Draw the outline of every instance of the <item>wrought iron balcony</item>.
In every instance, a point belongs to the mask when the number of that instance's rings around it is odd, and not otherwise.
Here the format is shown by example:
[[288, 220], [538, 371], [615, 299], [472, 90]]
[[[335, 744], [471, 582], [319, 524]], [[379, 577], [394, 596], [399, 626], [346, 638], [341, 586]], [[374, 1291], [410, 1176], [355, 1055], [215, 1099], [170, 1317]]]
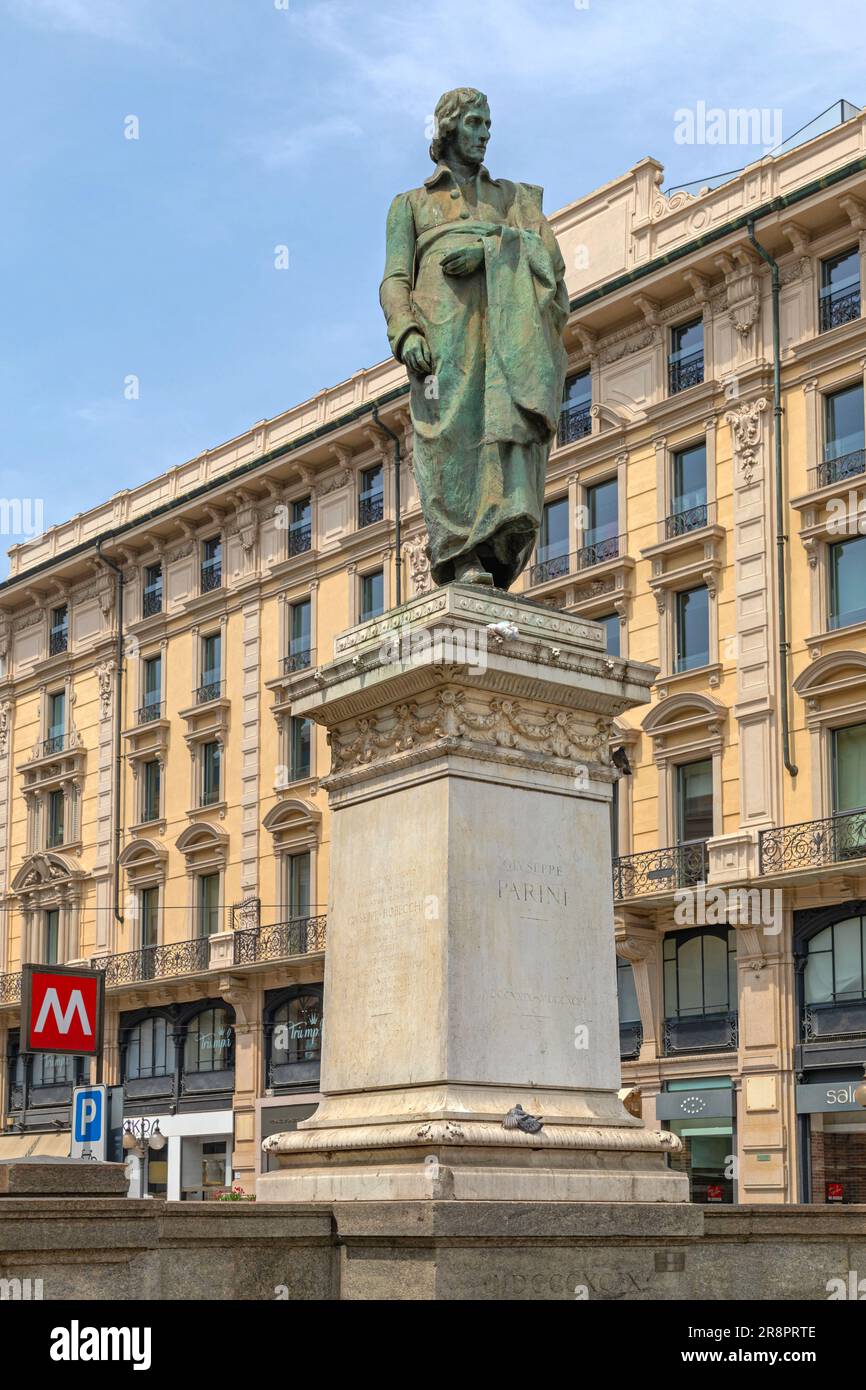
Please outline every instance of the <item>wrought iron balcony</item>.
[[66, 751], [68, 738], [67, 734], [56, 734], [50, 736], [43, 740], [42, 745], [42, 752], [43, 756], [51, 756]]
[[202, 594], [218, 589], [222, 586], [222, 571], [221, 560], [204, 562], [201, 567], [200, 578], [200, 588]]
[[68, 628], [63, 628], [50, 632], [49, 637], [49, 655], [52, 656], [63, 653], [68, 652]]
[[292, 557], [310, 550], [312, 531], [311, 523], [304, 524], [290, 527], [288, 535], [288, 556]]
[[806, 1005], [802, 1020], [802, 1036], [805, 1043], [841, 1040], [866, 1037], [866, 999]]
[[142, 617], [145, 618], [161, 612], [163, 605], [163, 598], [161, 586], [159, 589], [145, 591], [143, 595], [142, 606]]
[[150, 701], [139, 708], [136, 714], [136, 724], [143, 725], [162, 719], [164, 706], [162, 702]]
[[567, 554], [541, 559], [530, 567], [528, 581], [530, 587], [536, 586], [567, 575], [572, 571], [572, 556]]
[[820, 462], [812, 472], [812, 484], [815, 489], [840, 483], [850, 478], [859, 476], [866, 472], [866, 450], [860, 449]]
[[836, 814], [828, 818], [800, 823], [761, 831], [759, 835], [759, 872], [763, 875], [776, 874], [801, 869], [814, 868], [866, 857], [866, 809]]
[[314, 665], [315, 657], [315, 650], [309, 647], [303, 647], [291, 652], [282, 659], [282, 674], [287, 675], [306, 669]]
[[207, 971], [209, 958], [209, 941], [205, 936], [192, 939], [172, 944], [148, 946], [132, 952], [95, 957], [92, 962], [94, 968], [105, 970], [105, 986], [116, 986], [151, 980], [175, 977]]
[[206, 680], [195, 690], [195, 702], [197, 705], [206, 703], [213, 700], [219, 699], [222, 692], [223, 684], [222, 680]]
[[375, 494], [368, 497], [361, 496], [358, 503], [358, 527], [362, 528], [381, 521], [384, 515], [384, 498], [382, 494]]
[[577, 553], [577, 569], [581, 570], [595, 566], [619, 557], [624, 550], [625, 537], [615, 536], [585, 545]]
[[20, 972], [0, 974], [0, 1004], [7, 1003], [15, 1003], [21, 1001], [21, 983], [22, 977]]
[[614, 897], [617, 901], [638, 896], [674, 891], [680, 888], [693, 886], [706, 881], [708, 870], [708, 852], [706, 840], [696, 840], [669, 847], [617, 857], [613, 863], [613, 883]]
[[639, 1056], [643, 1040], [642, 1024], [637, 1020], [636, 1022], [623, 1022], [619, 1023], [620, 1055], [621, 1060], [636, 1060]]
[[823, 332], [860, 318], [861, 306], [860, 285], [823, 294], [819, 301], [819, 309], [820, 331]]
[[671, 1017], [664, 1019], [664, 1054], [668, 1056], [677, 1054], [714, 1051], [735, 1051], [738, 1046], [738, 1016], [736, 1012], [723, 1012]]
[[295, 918], [273, 925], [237, 930], [234, 936], [234, 964], [239, 965], [313, 954], [324, 951], [327, 917], [323, 915]]
[[669, 360], [668, 369], [669, 394], [673, 395], [702, 383], [704, 379], [704, 353], [702, 348], [676, 360]]
[[696, 506], [672, 513], [665, 519], [664, 528], [665, 539], [673, 539], [706, 526], [708, 522], [708, 507], [706, 502]]
[[557, 443], [559, 447], [578, 441], [591, 433], [592, 422], [590, 402], [568, 406], [563, 406], [560, 412], [557, 430]]

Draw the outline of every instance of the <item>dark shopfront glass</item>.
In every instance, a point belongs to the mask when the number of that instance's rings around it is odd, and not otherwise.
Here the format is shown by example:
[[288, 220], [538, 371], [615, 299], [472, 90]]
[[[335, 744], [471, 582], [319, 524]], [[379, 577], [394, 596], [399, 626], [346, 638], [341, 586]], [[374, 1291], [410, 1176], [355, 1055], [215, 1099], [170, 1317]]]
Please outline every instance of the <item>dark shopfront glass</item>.
[[666, 1127], [680, 1138], [683, 1146], [682, 1152], [669, 1155], [669, 1165], [689, 1177], [690, 1199], [694, 1203], [712, 1205], [730, 1204], [736, 1201], [736, 1190], [734, 1178], [736, 1147], [735, 1123], [732, 1115], [717, 1112], [732, 1109], [725, 1097], [732, 1099], [730, 1077], [706, 1077], [701, 1079], [669, 1082], [661, 1100], [675, 1100], [683, 1116], [666, 1121]]
[[[853, 1112], [831, 1113], [809, 1114], [809, 1150], [810, 1202], [832, 1205], [866, 1204], [866, 1114]], [[859, 1074], [850, 1084], [852, 1088], [863, 1079]]]

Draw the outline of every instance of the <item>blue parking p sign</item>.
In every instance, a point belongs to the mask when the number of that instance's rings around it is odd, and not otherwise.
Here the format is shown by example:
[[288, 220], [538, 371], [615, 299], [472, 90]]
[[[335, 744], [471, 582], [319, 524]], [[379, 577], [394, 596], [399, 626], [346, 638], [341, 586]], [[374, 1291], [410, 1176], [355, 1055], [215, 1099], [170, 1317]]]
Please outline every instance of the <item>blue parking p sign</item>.
[[71, 1157], [89, 1157], [104, 1161], [106, 1154], [106, 1113], [107, 1087], [103, 1085], [76, 1087], [73, 1092]]

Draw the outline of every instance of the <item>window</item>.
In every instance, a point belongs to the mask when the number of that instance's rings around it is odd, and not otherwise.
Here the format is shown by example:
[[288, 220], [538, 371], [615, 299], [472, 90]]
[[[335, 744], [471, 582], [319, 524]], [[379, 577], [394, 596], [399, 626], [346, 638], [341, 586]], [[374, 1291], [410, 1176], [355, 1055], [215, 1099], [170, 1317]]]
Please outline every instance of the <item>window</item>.
[[59, 964], [59, 929], [60, 913], [58, 908], [46, 910], [44, 923], [45, 937], [45, 949], [44, 964]]
[[139, 723], [152, 722], [160, 717], [162, 703], [161, 699], [162, 691], [162, 660], [160, 655], [144, 659], [142, 675], [143, 704], [139, 714]]
[[362, 576], [360, 583], [360, 612], [359, 621], [362, 622], [382, 614], [384, 610], [384, 574], [382, 569]]
[[222, 542], [220, 536], [216, 536], [203, 541], [201, 551], [201, 592], [206, 593], [222, 586]]
[[560, 446], [574, 442], [591, 433], [591, 372], [586, 370], [566, 379], [558, 427], [557, 442]]
[[64, 824], [65, 802], [64, 792], [58, 789], [50, 792], [48, 797], [47, 810], [46, 847], [50, 849], [63, 844], [64, 840]]
[[734, 1012], [737, 1007], [736, 934], [734, 929], [723, 927], [717, 930], [703, 929], [694, 931], [665, 934], [663, 953], [665, 1014], [667, 1018], [680, 1018]]
[[859, 724], [833, 730], [832, 757], [834, 814], [841, 814], [866, 808], [866, 724]]
[[147, 617], [162, 611], [163, 587], [162, 566], [158, 563], [144, 568], [143, 579], [142, 617]]
[[216, 740], [202, 744], [201, 749], [201, 772], [202, 778], [201, 805], [205, 807], [213, 805], [219, 802], [221, 794], [221, 746]]
[[299, 781], [309, 777], [311, 768], [311, 722], [305, 719], [293, 716], [290, 722], [289, 736], [290, 740], [289, 757], [290, 781]]
[[601, 563], [618, 555], [618, 534], [619, 528], [618, 505], [618, 483], [615, 477], [586, 488], [586, 506], [587, 524], [583, 537], [584, 544], [579, 554], [579, 567], [583, 568]]
[[705, 586], [676, 593], [675, 626], [675, 670], [680, 673], [709, 664], [709, 597]]
[[322, 998], [318, 993], [299, 994], [274, 1010], [272, 1017], [273, 1027], [271, 1058], [271, 1066], [282, 1066], [300, 1063], [319, 1062], [321, 1055], [322, 1029]]
[[677, 766], [677, 837], [680, 844], [706, 840], [713, 835], [713, 784], [712, 759]]
[[818, 486], [827, 486], [864, 472], [864, 445], [866, 438], [864, 431], [864, 407], [863, 384], [861, 380], [856, 384], [826, 395], [824, 399], [824, 438], [823, 461], [818, 468]]
[[866, 958], [866, 917], [857, 916], [833, 924], [816, 933], [809, 941], [804, 978], [805, 1003], [809, 1004], [841, 1002], [866, 999], [866, 974], [863, 969]]
[[217, 632], [201, 637], [201, 682], [197, 694], [197, 704], [219, 698], [221, 691], [221, 633]]
[[54, 655], [66, 652], [68, 648], [68, 606], [64, 604], [52, 610], [49, 638], [49, 655]]
[[617, 957], [617, 978], [618, 1010], [620, 1024], [640, 1021], [640, 1016], [632, 963]]
[[702, 318], [697, 318], [671, 329], [671, 346], [668, 365], [669, 393], [674, 394], [703, 382], [704, 378], [704, 355], [703, 322]]
[[311, 547], [311, 502], [309, 497], [295, 500], [291, 504], [291, 515], [288, 538], [288, 553], [290, 557], [308, 551]]
[[142, 822], [146, 823], [155, 821], [160, 819], [161, 794], [161, 768], [158, 760], [149, 760], [142, 765]]
[[158, 925], [159, 889], [155, 885], [140, 890], [139, 899], [140, 929], [140, 945], [142, 949], [157, 946], [159, 934]]
[[532, 583], [541, 583], [569, 572], [569, 532], [568, 497], [564, 496], [546, 503], [543, 508], [536, 557], [536, 564], [533, 569]]
[[215, 1007], [206, 1009], [193, 1017], [188, 1026], [184, 1054], [184, 1070], [192, 1072], [221, 1071], [230, 1069], [233, 1063], [232, 1053], [233, 1031], [228, 1012], [223, 1008]]
[[692, 530], [707, 525], [707, 508], [706, 445], [702, 443], [674, 453], [673, 458], [671, 513], [667, 520], [667, 534], [669, 538], [684, 534]]
[[361, 471], [358, 507], [358, 527], [364, 527], [383, 519], [384, 511], [384, 479], [382, 465], [378, 465]]
[[78, 1058], [65, 1054], [31, 1054], [31, 1086], [35, 1088], [75, 1084], [79, 1069]]
[[829, 545], [829, 627], [834, 629], [866, 621], [866, 536], [859, 536]]
[[53, 753], [62, 751], [64, 745], [65, 731], [65, 691], [58, 691], [48, 696], [47, 738], [45, 744], [45, 753]]
[[170, 1023], [162, 1016], [144, 1020], [129, 1030], [125, 1047], [124, 1080], [135, 1080], [171, 1076], [175, 1067], [175, 1045]]
[[304, 600], [291, 605], [289, 618], [290, 630], [288, 655], [284, 664], [286, 673], [307, 668], [311, 663], [312, 656], [311, 635], [311, 600]]
[[219, 932], [220, 923], [219, 901], [220, 889], [220, 877], [218, 873], [199, 875], [198, 882], [198, 933], [200, 937], [209, 937]]
[[821, 285], [819, 293], [819, 331], [823, 332], [860, 317], [860, 249], [856, 247], [821, 262]]
[[618, 613], [612, 613], [599, 616], [592, 620], [604, 628], [605, 635], [606, 649], [609, 655], [621, 656], [620, 641], [620, 619]]
[[311, 859], [308, 851], [287, 856], [285, 863], [286, 885], [286, 900], [288, 907], [289, 919], [310, 917]]

